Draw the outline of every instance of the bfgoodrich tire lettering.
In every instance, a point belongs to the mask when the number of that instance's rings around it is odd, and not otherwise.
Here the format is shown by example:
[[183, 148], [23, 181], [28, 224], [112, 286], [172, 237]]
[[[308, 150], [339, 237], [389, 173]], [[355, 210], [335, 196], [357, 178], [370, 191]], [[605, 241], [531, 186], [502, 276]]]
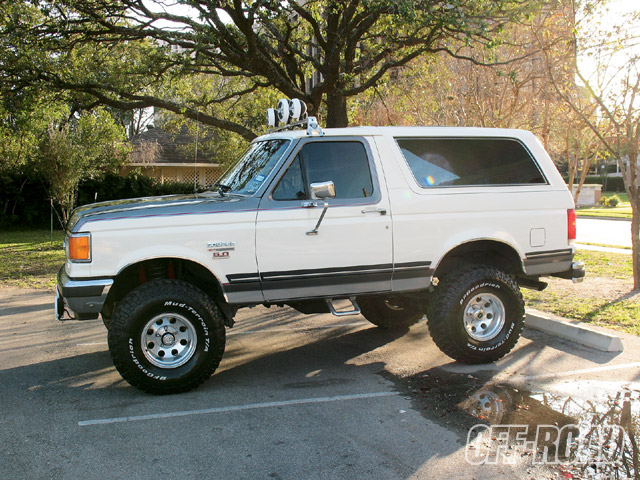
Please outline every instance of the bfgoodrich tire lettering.
[[125, 380], [135, 387], [147, 392], [156, 394], [177, 393], [192, 390], [208, 379], [218, 366], [223, 354], [225, 345], [225, 331], [222, 317], [216, 304], [203, 292], [190, 284], [177, 280], [157, 280], [144, 284], [132, 291], [116, 308], [110, 322], [108, 341], [115, 367]]
[[517, 283], [505, 272], [489, 266], [470, 266], [450, 273], [442, 278], [435, 291], [428, 311], [428, 324], [433, 340], [442, 351], [453, 359], [470, 364], [486, 363], [498, 360], [508, 353], [516, 344], [523, 328], [524, 320], [524, 302]]

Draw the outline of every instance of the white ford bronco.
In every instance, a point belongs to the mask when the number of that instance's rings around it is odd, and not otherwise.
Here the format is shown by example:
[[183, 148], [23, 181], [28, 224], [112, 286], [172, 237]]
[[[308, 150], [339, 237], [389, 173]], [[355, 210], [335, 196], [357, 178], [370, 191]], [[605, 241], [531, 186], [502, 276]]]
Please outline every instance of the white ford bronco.
[[76, 209], [68, 225], [66, 244], [67, 259], [57, 278], [56, 318], [95, 319], [100, 315], [108, 329], [109, 348], [117, 370], [132, 385], [150, 393], [171, 393], [192, 390], [211, 376], [221, 360], [225, 346], [225, 327], [231, 328], [238, 308], [260, 305], [286, 305], [303, 313], [360, 314], [381, 328], [408, 328], [426, 315], [432, 339], [450, 358], [467, 363], [493, 362], [514, 348], [524, 325], [524, 304], [519, 287], [543, 289], [542, 275], [578, 280], [585, 276], [584, 264], [574, 262], [576, 222], [573, 199], [552, 161], [533, 134], [518, 130], [430, 127], [364, 127], [320, 130], [310, 117], [308, 129], [276, 131], [254, 140], [242, 158], [206, 193], [96, 203]]

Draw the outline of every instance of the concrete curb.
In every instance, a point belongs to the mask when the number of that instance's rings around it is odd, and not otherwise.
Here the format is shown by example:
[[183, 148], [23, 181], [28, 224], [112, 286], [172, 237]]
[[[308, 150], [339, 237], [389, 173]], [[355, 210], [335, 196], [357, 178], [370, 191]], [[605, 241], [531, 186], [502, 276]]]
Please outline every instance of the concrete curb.
[[622, 352], [624, 349], [621, 338], [615, 334], [598, 331], [589, 327], [577, 323], [573, 323], [560, 317], [534, 310], [527, 309], [525, 321], [525, 326], [541, 331], [545, 333], [563, 338], [588, 347], [607, 352]]

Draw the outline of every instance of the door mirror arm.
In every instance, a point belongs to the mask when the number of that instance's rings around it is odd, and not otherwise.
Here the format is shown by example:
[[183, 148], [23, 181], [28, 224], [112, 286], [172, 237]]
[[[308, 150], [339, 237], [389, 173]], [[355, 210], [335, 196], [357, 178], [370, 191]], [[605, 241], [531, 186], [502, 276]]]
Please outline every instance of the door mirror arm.
[[312, 183], [310, 186], [311, 194], [313, 199], [320, 199], [324, 200], [324, 208], [316, 225], [313, 230], [306, 232], [307, 235], [317, 235], [318, 230], [329, 207], [328, 198], [335, 198], [335, 184], [331, 181], [324, 182]]

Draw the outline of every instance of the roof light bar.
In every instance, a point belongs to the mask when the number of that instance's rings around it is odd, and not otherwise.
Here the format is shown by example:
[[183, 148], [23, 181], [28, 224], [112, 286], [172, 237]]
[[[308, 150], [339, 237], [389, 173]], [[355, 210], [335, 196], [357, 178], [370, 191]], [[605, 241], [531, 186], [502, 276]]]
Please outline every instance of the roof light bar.
[[318, 123], [316, 117], [308, 117], [306, 104], [302, 101], [298, 99], [287, 100], [282, 98], [278, 103], [277, 108], [269, 108], [267, 111], [267, 118], [268, 132], [273, 132], [287, 130], [297, 127], [302, 127], [307, 126], [307, 135], [320, 136], [325, 135]]

